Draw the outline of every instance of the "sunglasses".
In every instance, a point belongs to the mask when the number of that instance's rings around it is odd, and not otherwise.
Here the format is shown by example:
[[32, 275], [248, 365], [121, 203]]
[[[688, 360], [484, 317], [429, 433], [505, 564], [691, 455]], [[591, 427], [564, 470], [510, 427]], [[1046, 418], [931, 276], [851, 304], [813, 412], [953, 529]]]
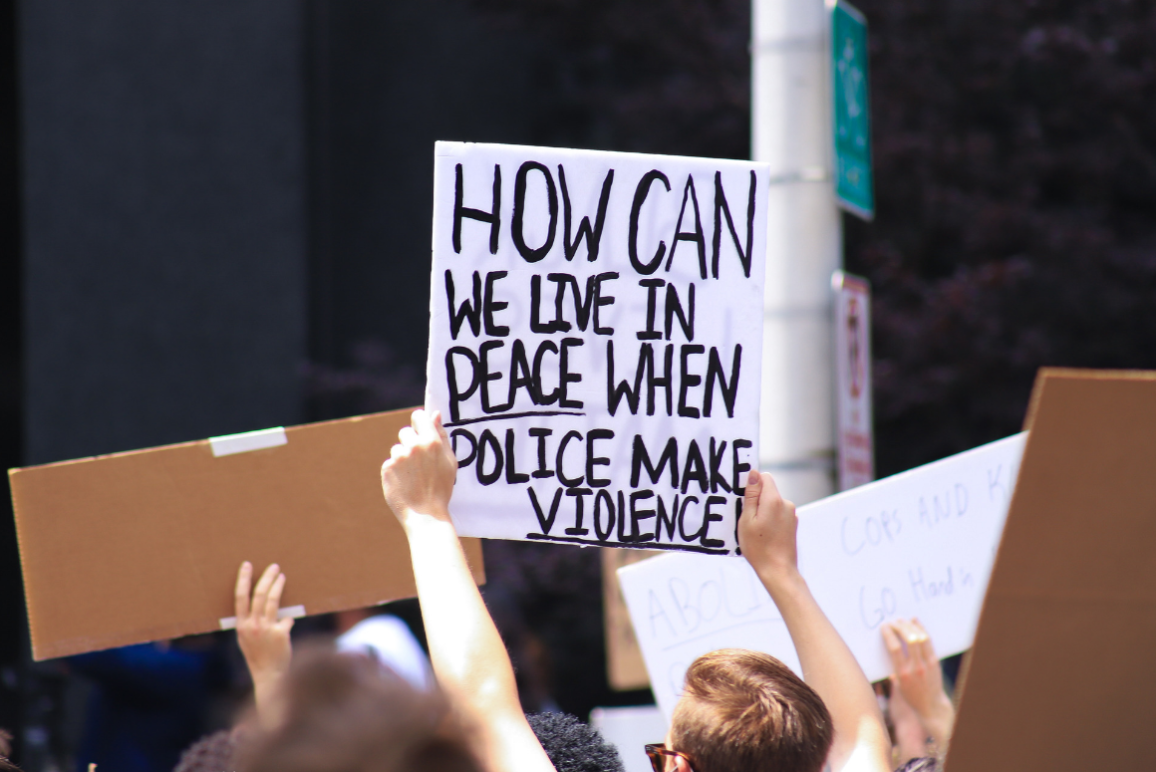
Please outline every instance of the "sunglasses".
[[654, 772], [665, 772], [665, 762], [664, 757], [674, 757], [681, 758], [685, 761], [692, 772], [695, 772], [690, 758], [686, 754], [670, 749], [666, 748], [665, 744], [658, 744], [646, 744], [644, 748], [653, 768]]

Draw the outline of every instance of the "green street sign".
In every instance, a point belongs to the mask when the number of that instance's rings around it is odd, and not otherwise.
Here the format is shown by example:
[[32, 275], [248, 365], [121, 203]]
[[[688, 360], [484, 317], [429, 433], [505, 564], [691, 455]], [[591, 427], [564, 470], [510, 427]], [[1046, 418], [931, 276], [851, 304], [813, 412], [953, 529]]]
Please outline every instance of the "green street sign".
[[874, 205], [870, 131], [868, 73], [868, 40], [866, 19], [857, 9], [841, 0], [836, 0], [831, 9], [831, 47], [833, 86], [833, 119], [836, 168], [836, 196], [841, 206], [868, 221], [874, 217]]

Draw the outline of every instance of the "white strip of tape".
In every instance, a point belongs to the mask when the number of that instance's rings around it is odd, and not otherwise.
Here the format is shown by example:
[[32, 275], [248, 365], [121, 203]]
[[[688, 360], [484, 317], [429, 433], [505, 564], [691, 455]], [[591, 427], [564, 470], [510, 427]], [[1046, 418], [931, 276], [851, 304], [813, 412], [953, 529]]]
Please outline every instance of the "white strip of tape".
[[214, 456], [217, 457], [274, 447], [288, 444], [284, 427], [276, 427], [268, 429], [208, 438]]
[[[306, 609], [302, 604], [289, 607], [280, 608], [277, 615], [278, 619], [291, 618], [299, 618], [306, 615]], [[235, 615], [234, 617], [219, 618], [220, 629], [224, 630], [235, 629], [237, 621]]]

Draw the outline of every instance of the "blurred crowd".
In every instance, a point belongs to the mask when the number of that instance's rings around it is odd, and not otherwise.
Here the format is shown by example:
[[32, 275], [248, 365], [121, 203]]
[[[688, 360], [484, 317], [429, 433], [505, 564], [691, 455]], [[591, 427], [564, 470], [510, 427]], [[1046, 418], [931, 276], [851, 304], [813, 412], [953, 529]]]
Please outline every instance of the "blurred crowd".
[[[231, 665], [226, 649], [209, 636], [115, 649], [70, 658], [66, 666], [93, 683], [88, 723], [75, 757], [79, 772], [220, 772], [224, 770], [326, 772], [576, 770], [595, 772], [624, 769], [619, 750], [581, 720], [558, 710], [534, 664], [541, 659], [520, 651], [517, 673], [510, 653], [532, 639], [504, 640], [494, 619], [509, 613], [501, 595], [484, 600], [473, 578], [449, 513], [457, 463], [438, 415], [417, 410], [382, 467], [383, 496], [406, 532], [420, 603], [420, 621], [403, 607], [352, 610], [331, 616], [328, 630], [313, 629], [308, 636], [292, 636], [295, 619], [278, 615], [288, 576], [274, 563], [257, 575], [251, 563], [241, 564], [235, 583], [236, 640], [244, 664]], [[812, 596], [797, 568], [795, 505], [781, 497], [771, 475], [750, 472], [737, 533], [742, 552], [783, 616], [801, 662], [801, 675], [766, 653], [726, 648], [701, 656], [690, 665], [665, 738], [638, 737], [656, 772], [731, 772], [759, 768], [791, 771], [938, 769], [950, 741], [955, 712], [932, 641], [918, 620], [895, 619], [881, 627], [894, 670], [889, 679], [873, 686]], [[203, 735], [206, 707], [235, 681], [233, 670], [247, 674], [244, 700], [219, 707], [218, 728]], [[0, 748], [7, 757], [9, 736], [0, 734]]]

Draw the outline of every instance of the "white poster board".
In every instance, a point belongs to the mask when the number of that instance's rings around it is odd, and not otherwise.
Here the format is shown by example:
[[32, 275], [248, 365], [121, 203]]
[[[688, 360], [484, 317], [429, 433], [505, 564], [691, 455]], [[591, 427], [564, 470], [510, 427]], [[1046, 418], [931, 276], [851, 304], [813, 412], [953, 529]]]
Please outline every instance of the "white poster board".
[[[800, 569], [817, 601], [850, 648], [871, 681], [884, 679], [891, 670], [880, 632], [882, 622], [899, 617], [918, 617], [929, 631], [939, 657], [956, 654], [970, 647], [1008, 507], [1026, 435], [1020, 434], [822, 500], [799, 508], [798, 552]], [[620, 569], [618, 575], [658, 704], [669, 718], [680, 693], [686, 668], [699, 655], [721, 648], [747, 648], [771, 653], [799, 673], [798, 659], [782, 619], [748, 563], [741, 558], [718, 559], [692, 555], [665, 555]]]
[[767, 167], [747, 162], [500, 145], [438, 142], [435, 152], [433, 255], [427, 405], [442, 412], [460, 467], [451, 510], [461, 535], [727, 554], [735, 549], [734, 525], [746, 472], [757, 459], [766, 211]]
[[839, 490], [847, 490], [872, 481], [874, 477], [873, 423], [870, 337], [871, 323], [870, 286], [866, 279], [836, 270], [833, 276], [835, 323], [835, 350], [836, 362], [838, 478]]

